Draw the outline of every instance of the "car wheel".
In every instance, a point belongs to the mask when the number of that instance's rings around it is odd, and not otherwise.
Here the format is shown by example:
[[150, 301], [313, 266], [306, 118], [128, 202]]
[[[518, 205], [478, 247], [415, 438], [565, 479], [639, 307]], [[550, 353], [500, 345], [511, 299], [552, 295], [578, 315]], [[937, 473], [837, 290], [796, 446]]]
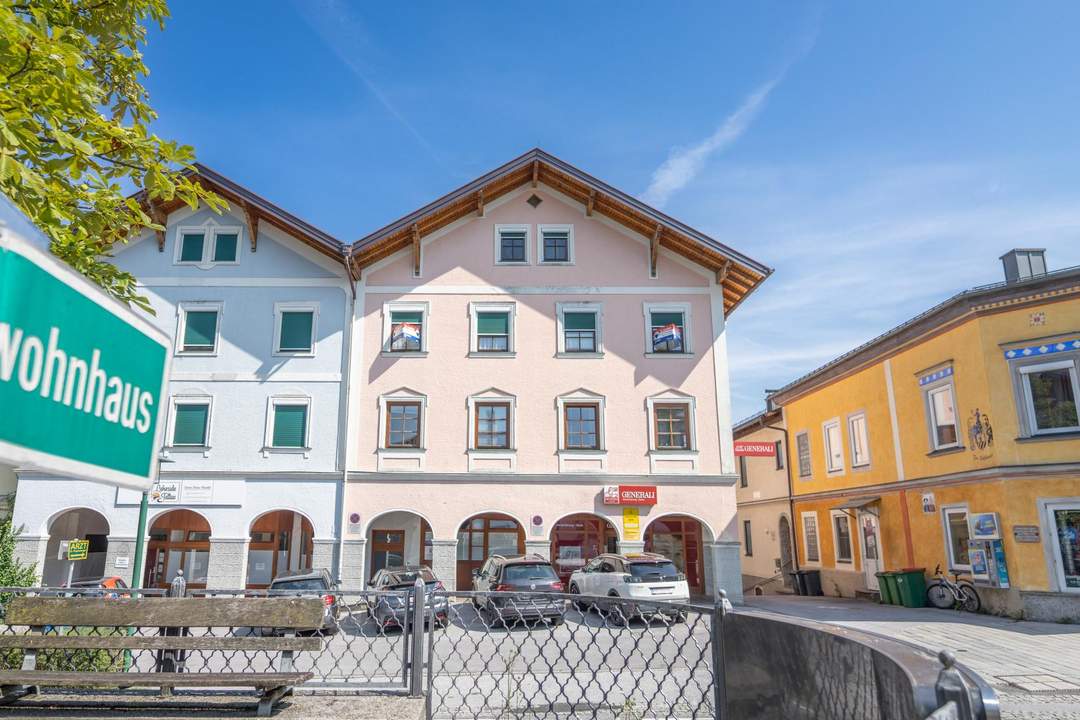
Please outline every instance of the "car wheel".
[[550, 624], [553, 627], [557, 627], [563, 625], [565, 621], [565, 616], [561, 615], [551, 619]]
[[[588, 608], [588, 604], [584, 601], [575, 599], [572, 602], [574, 608], [584, 613]], [[571, 584], [569, 591], [571, 595], [581, 595], [580, 590], [576, 584]]]
[[608, 596], [614, 600], [609, 601], [607, 606], [606, 613], [607, 620], [612, 624], [618, 626], [626, 626], [629, 622], [629, 617], [623, 605], [618, 602], [619, 595], [613, 593]]
[[687, 614], [684, 612], [678, 612], [674, 618], [674, 622], [679, 623], [685, 623], [687, 620]]

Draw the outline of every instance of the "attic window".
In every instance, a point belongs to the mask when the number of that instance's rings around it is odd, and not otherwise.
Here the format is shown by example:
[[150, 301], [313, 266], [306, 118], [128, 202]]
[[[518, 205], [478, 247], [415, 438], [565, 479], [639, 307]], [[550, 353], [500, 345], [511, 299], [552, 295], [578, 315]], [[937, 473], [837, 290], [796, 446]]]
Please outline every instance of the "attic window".
[[534, 208], [538, 207], [543, 201], [538, 195], [534, 194], [527, 199], [527, 203], [531, 205]]

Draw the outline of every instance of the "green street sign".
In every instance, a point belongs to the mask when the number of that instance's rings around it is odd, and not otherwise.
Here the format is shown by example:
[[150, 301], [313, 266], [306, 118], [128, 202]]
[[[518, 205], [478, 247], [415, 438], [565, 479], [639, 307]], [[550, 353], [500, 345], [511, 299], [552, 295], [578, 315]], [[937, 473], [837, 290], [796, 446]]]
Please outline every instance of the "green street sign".
[[74, 561], [87, 560], [90, 541], [84, 539], [73, 539], [68, 542], [67, 560]]
[[156, 479], [164, 415], [170, 338], [128, 307], [120, 304], [47, 251], [46, 239], [0, 195], [0, 441], [0, 462], [146, 491]]

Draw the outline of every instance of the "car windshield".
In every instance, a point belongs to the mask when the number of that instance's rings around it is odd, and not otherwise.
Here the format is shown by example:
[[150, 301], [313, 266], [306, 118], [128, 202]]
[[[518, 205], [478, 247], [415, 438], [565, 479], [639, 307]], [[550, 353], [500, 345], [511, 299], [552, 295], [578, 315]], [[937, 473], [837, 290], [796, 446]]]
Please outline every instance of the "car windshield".
[[278, 590], [315, 590], [322, 591], [328, 589], [326, 583], [320, 578], [298, 578], [296, 579], [289, 579], [275, 580], [271, 585], [271, 589]]
[[389, 587], [395, 588], [404, 587], [411, 587], [418, 578], [422, 579], [426, 585], [436, 583], [437, 579], [429, 569], [423, 568], [424, 569], [398, 572], [387, 576], [386, 583]]
[[525, 582], [546, 581], [553, 582], [559, 579], [550, 565], [546, 564], [519, 564], [506, 566], [503, 571], [502, 582], [507, 583]]
[[629, 572], [633, 577], [647, 580], [660, 579], [673, 579], [678, 575], [678, 571], [671, 561], [663, 561], [661, 562], [648, 562], [628, 563]]

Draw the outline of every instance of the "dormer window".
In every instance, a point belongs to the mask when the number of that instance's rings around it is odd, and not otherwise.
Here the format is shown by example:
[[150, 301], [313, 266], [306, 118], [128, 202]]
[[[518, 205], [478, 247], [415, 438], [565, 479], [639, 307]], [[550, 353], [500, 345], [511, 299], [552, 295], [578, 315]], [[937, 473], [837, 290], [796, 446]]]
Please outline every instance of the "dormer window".
[[235, 227], [218, 227], [207, 225], [199, 227], [180, 227], [177, 232], [175, 263], [179, 265], [193, 265], [205, 268], [220, 264], [237, 264], [240, 235], [240, 229]]

